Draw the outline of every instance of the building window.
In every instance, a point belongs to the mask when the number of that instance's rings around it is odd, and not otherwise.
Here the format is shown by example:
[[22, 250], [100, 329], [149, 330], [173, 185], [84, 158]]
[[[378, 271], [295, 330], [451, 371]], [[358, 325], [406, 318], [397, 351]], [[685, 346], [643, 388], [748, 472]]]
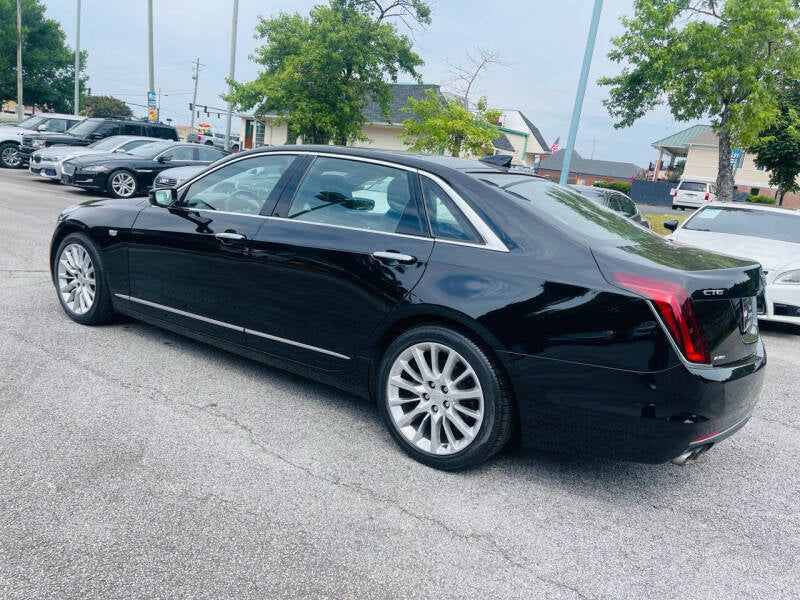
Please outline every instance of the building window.
[[265, 126], [264, 122], [260, 121], [256, 121], [255, 128], [255, 138], [254, 147], [258, 147], [263, 146], [264, 142], [264, 136]]
[[756, 187], [752, 188], [751, 189], [750, 195], [759, 195], [760, 191], [760, 188], [754, 188]]

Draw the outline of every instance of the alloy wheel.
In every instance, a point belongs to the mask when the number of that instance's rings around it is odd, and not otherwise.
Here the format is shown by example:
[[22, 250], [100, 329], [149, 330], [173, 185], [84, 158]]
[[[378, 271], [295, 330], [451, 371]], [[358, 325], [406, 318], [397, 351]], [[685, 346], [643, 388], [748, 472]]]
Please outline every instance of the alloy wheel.
[[77, 315], [82, 315], [88, 312], [94, 303], [96, 291], [96, 285], [94, 265], [88, 252], [84, 247], [75, 243], [68, 245], [63, 249], [59, 258], [57, 273], [58, 279], [58, 288], [65, 306], [73, 313]]
[[473, 368], [466, 359], [452, 348], [438, 342], [419, 342], [405, 349], [395, 360], [390, 370], [387, 385], [388, 412], [396, 428], [406, 440], [420, 450], [437, 455], [448, 455], [464, 450], [474, 441], [477, 436], [484, 418], [484, 394], [479, 380]]
[[3, 163], [11, 167], [16, 167], [20, 165], [21, 160], [18, 149], [12, 145], [3, 148], [2, 153], [2, 159]]
[[136, 182], [132, 175], [123, 171], [113, 175], [111, 182], [111, 186], [115, 194], [121, 197], [128, 197], [132, 196], [136, 188]]

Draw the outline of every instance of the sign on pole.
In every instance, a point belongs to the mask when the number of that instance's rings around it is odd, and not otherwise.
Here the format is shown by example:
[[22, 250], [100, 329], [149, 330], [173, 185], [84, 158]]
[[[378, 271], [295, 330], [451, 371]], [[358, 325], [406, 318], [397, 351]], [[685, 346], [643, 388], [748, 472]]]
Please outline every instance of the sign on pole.
[[157, 112], [156, 99], [156, 92], [151, 90], [147, 92], [148, 119], [149, 121], [153, 122], [157, 121], [158, 116]]
[[744, 156], [744, 151], [741, 149], [732, 149], [731, 154], [731, 166], [734, 171], [740, 168], [742, 164]]

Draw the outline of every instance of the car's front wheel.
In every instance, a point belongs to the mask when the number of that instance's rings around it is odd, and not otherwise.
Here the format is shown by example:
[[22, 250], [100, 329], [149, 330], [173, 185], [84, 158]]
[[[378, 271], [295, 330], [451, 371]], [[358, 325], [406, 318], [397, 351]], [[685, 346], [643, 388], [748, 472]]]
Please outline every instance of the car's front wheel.
[[124, 170], [118, 170], [109, 174], [107, 182], [107, 191], [112, 197], [121, 198], [129, 198], [136, 195], [138, 188], [138, 183], [136, 177], [128, 171]]
[[21, 158], [19, 152], [19, 146], [12, 142], [7, 142], [0, 144], [0, 166], [7, 168], [18, 168], [21, 163]]
[[102, 265], [102, 259], [96, 247], [88, 237], [80, 233], [73, 233], [66, 236], [59, 245], [55, 255], [56, 261], [54, 266], [55, 282], [60, 303], [69, 317], [82, 324], [93, 325], [104, 323], [110, 320], [114, 313]]
[[501, 449], [509, 439], [512, 431], [513, 414], [512, 401], [503, 373], [487, 351], [468, 337], [453, 329], [437, 325], [426, 325], [409, 330], [398, 337], [386, 350], [378, 370], [378, 403], [385, 422], [396, 441], [413, 458], [429, 466], [446, 470], [457, 470], [475, 466]]

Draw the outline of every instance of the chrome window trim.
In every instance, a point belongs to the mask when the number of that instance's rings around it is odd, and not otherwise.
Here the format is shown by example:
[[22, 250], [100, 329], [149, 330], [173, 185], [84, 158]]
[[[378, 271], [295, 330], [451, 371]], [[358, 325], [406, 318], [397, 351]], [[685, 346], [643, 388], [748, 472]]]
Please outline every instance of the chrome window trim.
[[[436, 242], [502, 252], [510, 252], [507, 247], [494, 232], [472, 208], [449, 184], [433, 173], [413, 167], [402, 165], [379, 159], [346, 155], [342, 154], [301, 150], [292, 150], [266, 151], [244, 155], [218, 165], [211, 169], [200, 172], [184, 182], [176, 188], [179, 194], [183, 193], [188, 186], [219, 169], [236, 162], [253, 158], [271, 155], [292, 155], [296, 156], [305, 155], [327, 157], [371, 163], [416, 173], [421, 176], [427, 177], [440, 186], [483, 238], [483, 243], [444, 239], [431, 236], [418, 236], [389, 232], [384, 232], [354, 227], [303, 221], [295, 221], [331, 227], [337, 227], [346, 229], [421, 239], [431, 239]], [[264, 215], [243, 215], [271, 219], [278, 219], [290, 223], [293, 219]], [[223, 211], [209, 211], [205, 209], [190, 209], [227, 214], [243, 214], [241, 213], [227, 213]]]
[[123, 294], [115, 293], [116, 297], [135, 303], [141, 304], [167, 312], [194, 319], [222, 327], [238, 331], [244, 334], [249, 334], [279, 342], [329, 355], [346, 360], [351, 359], [348, 356], [329, 350], [311, 345], [249, 329], [236, 325], [220, 321], [171, 307], [146, 300]]

